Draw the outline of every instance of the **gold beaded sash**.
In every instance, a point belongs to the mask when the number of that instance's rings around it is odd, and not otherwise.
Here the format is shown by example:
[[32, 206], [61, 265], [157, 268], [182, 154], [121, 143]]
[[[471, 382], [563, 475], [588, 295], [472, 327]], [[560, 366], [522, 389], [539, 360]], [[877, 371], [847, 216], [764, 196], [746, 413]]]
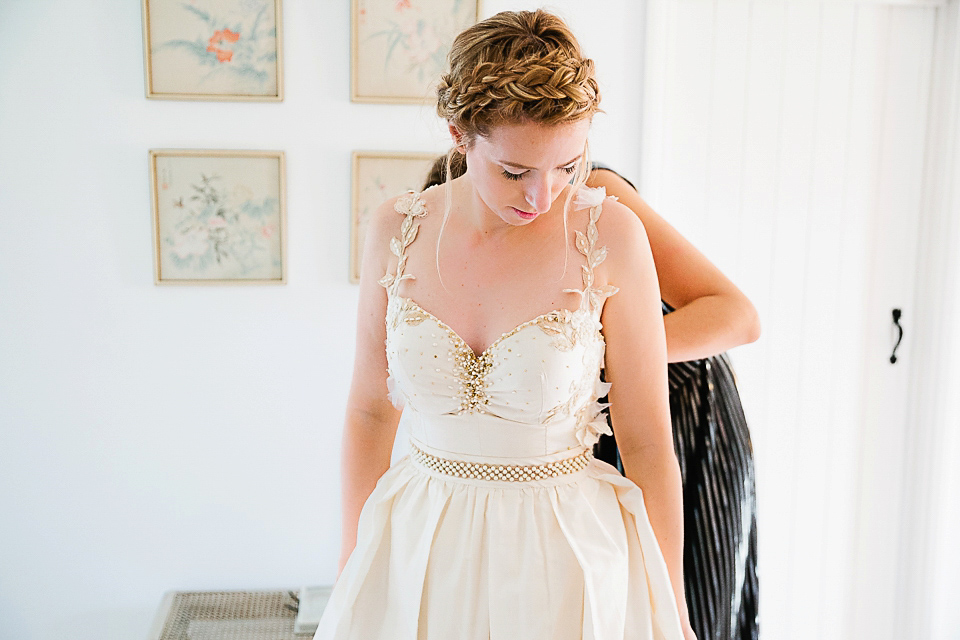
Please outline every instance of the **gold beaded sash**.
[[437, 472], [461, 478], [470, 478], [488, 480], [521, 482], [546, 479], [576, 472], [585, 469], [593, 457], [592, 450], [588, 448], [576, 456], [539, 465], [518, 465], [483, 463], [443, 458], [424, 451], [411, 442], [411, 457], [417, 462]]

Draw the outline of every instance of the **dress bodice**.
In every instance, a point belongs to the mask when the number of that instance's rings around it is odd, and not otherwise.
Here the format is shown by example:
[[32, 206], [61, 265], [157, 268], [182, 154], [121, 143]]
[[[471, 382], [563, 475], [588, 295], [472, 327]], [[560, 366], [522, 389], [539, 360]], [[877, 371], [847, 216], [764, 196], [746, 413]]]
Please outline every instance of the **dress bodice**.
[[590, 208], [586, 231], [576, 230], [576, 247], [584, 257], [582, 289], [564, 289], [581, 295], [579, 309], [556, 309], [524, 322], [501, 336], [479, 355], [451, 328], [412, 299], [399, 295], [399, 283], [415, 276], [406, 272], [407, 251], [418, 235], [419, 221], [428, 212], [418, 193], [412, 191], [399, 198], [394, 209], [404, 216], [399, 235], [391, 240], [391, 250], [397, 259], [394, 273], [388, 272], [379, 282], [387, 289], [386, 346], [390, 400], [412, 414], [407, 423], [411, 438], [433, 449], [458, 454], [512, 458], [545, 455], [594, 445], [600, 433], [610, 433], [599, 400], [611, 386], [600, 379], [605, 347], [600, 318], [605, 299], [618, 291], [613, 285], [595, 286], [594, 270], [606, 257], [606, 247], [597, 247], [597, 223], [605, 196], [603, 189], [582, 188], [575, 202], [576, 209]]

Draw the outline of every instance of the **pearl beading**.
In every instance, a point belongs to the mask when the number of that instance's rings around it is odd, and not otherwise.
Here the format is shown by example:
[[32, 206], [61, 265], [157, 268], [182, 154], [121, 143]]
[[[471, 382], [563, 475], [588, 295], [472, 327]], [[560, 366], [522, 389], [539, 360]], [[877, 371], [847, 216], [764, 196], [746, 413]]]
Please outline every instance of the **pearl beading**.
[[547, 479], [581, 471], [586, 468], [593, 457], [592, 449], [586, 449], [576, 456], [540, 465], [510, 465], [473, 462], [444, 458], [427, 453], [411, 442], [411, 456], [415, 461], [432, 470], [456, 477], [500, 481], [511, 481], [522, 482]]

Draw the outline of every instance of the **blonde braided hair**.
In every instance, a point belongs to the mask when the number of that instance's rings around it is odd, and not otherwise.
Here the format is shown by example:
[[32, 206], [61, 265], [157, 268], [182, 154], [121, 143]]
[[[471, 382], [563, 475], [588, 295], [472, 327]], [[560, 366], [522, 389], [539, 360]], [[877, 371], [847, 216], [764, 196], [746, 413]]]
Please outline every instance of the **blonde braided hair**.
[[475, 135], [487, 135], [491, 126], [502, 123], [528, 121], [547, 125], [573, 121], [591, 116], [599, 110], [600, 93], [592, 60], [584, 56], [576, 39], [560, 18], [543, 10], [536, 11], [502, 12], [467, 29], [457, 36], [449, 52], [450, 71], [442, 76], [437, 89], [437, 113], [465, 135], [469, 143]]

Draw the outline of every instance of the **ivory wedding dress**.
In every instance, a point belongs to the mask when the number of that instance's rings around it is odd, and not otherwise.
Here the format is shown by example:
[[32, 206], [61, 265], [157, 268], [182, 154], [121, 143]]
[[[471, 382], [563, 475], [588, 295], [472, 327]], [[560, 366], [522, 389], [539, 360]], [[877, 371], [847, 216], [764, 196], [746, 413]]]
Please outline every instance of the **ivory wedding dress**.
[[585, 232], [576, 229], [576, 245], [584, 258], [581, 304], [577, 310], [554, 310], [522, 323], [477, 354], [449, 326], [397, 290], [403, 280], [415, 277], [405, 272], [407, 252], [417, 236], [418, 220], [428, 213], [418, 193], [410, 192], [397, 201], [396, 210], [404, 216], [400, 234], [390, 244], [398, 265], [379, 282], [387, 288], [386, 345], [391, 400], [404, 403], [411, 450], [383, 474], [361, 511], [356, 546], [335, 585], [314, 640], [682, 640], [680, 621], [667, 569], [646, 513], [642, 490], [610, 465], [592, 457], [592, 445], [608, 429], [599, 400], [610, 386], [599, 379], [605, 350], [600, 321], [603, 303], [617, 288], [595, 286], [593, 272], [606, 256], [606, 247], [597, 247], [597, 222], [605, 195], [602, 189], [580, 189], [576, 207], [590, 209]]

